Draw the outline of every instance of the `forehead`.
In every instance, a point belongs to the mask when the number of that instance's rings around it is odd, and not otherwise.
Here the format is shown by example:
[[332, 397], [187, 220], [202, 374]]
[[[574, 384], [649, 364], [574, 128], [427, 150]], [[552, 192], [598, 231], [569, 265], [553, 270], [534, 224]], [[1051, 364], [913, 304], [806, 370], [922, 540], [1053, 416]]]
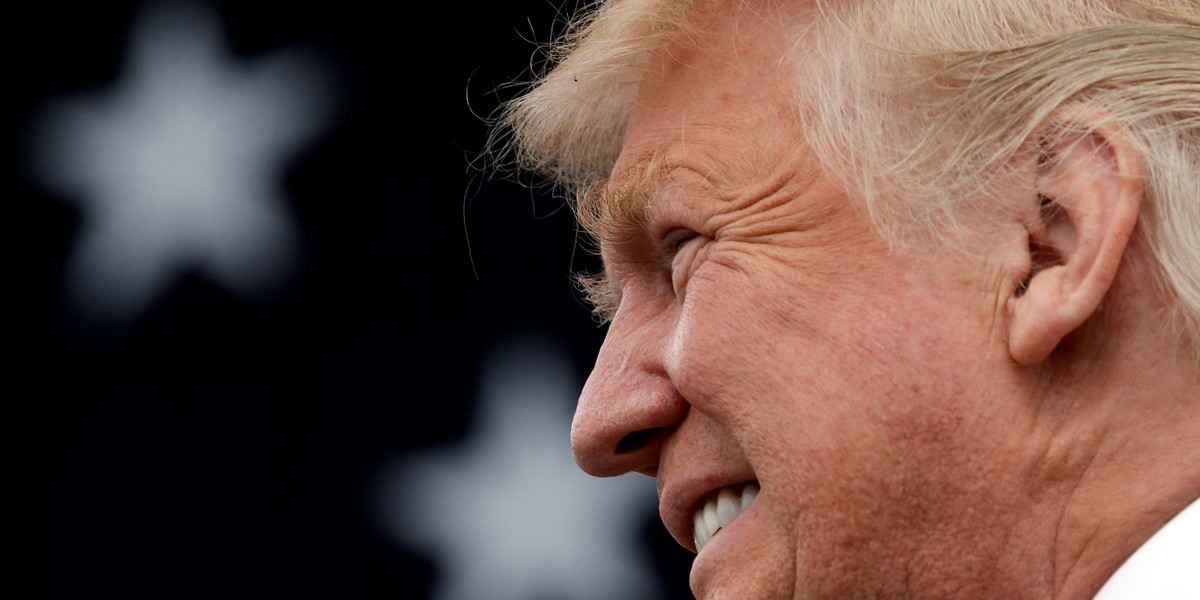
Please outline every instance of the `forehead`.
[[697, 12], [654, 53], [643, 75], [626, 130], [625, 142], [606, 187], [583, 196], [580, 203], [597, 217], [603, 213], [628, 222], [646, 209], [656, 189], [679, 168], [700, 174], [717, 189], [733, 189], [762, 176], [786, 154], [805, 148], [792, 89], [799, 83], [791, 76], [798, 28], [803, 27], [808, 16], [804, 13], [784, 15], [776, 8], [753, 7], [746, 3], [734, 3], [712, 12]]
[[665, 39], [664, 45], [654, 53], [644, 73], [628, 124], [626, 142], [614, 172], [620, 173], [623, 161], [644, 160], [647, 155], [660, 153], [661, 149], [644, 147], [643, 139], [667, 135], [663, 140], [653, 139], [652, 143], [702, 141], [754, 125], [756, 120], [778, 116], [779, 111], [791, 111], [791, 94], [787, 93], [796, 83], [787, 79], [789, 58], [794, 42], [785, 26], [772, 14], [742, 5], [719, 12], [694, 14], [685, 27]]

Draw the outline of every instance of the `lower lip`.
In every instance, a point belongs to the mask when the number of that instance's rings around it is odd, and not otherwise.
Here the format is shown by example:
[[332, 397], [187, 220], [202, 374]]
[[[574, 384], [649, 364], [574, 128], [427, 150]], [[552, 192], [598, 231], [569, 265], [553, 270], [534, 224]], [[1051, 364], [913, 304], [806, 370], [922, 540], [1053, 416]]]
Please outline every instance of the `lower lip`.
[[[734, 520], [726, 526], [721, 528], [715, 536], [708, 541], [693, 561], [690, 577], [690, 584], [693, 591], [702, 590], [718, 569], [745, 568], [746, 565], [731, 565], [732, 558], [738, 555], [737, 548], [746, 548], [749, 544], [761, 543], [766, 539], [760, 530], [765, 526], [762, 491], [754, 502]], [[739, 554], [749, 557], [750, 553], [743, 552]]]

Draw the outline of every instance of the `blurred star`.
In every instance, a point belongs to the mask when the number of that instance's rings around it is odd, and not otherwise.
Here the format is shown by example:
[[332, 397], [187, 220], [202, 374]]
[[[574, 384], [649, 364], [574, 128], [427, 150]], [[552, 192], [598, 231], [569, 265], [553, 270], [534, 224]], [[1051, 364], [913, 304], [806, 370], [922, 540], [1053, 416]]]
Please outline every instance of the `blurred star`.
[[228, 53], [215, 15], [206, 4], [152, 3], [134, 22], [121, 77], [111, 91], [62, 99], [46, 107], [34, 130], [33, 175], [68, 201], [78, 203], [83, 220], [67, 275], [68, 295], [78, 309], [102, 322], [123, 323], [136, 318], [183, 269], [198, 270], [237, 294], [252, 295], [276, 290], [295, 268], [299, 236], [282, 194], [283, 169], [330, 119], [333, 88], [316, 56], [294, 49], [253, 61], [243, 61]]
[[383, 472], [376, 500], [384, 531], [399, 542], [431, 551], [440, 567], [435, 596], [438, 600], [528, 600], [540, 598], [587, 600], [645, 600], [661, 597], [647, 550], [637, 542], [644, 522], [655, 513], [656, 501], [653, 482], [639, 475], [601, 481], [583, 474], [573, 460], [569, 442], [570, 407], [579, 390], [559, 347], [528, 340], [498, 348], [483, 370], [481, 400], [470, 437], [460, 446], [404, 458]]

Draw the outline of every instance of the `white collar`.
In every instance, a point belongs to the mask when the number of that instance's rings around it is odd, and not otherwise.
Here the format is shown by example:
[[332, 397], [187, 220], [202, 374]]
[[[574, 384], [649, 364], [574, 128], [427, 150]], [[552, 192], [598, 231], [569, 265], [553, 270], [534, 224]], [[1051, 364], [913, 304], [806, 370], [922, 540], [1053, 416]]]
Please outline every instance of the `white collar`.
[[1200, 598], [1200, 499], [1197, 499], [1160, 529], [1124, 562], [1099, 591], [1093, 600], [1195, 600]]

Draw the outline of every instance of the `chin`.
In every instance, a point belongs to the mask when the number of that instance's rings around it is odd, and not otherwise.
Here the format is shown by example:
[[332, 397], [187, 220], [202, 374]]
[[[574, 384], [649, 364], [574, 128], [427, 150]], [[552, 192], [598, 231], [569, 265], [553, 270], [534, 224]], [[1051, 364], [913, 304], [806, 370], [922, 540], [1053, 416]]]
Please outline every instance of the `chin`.
[[756, 502], [733, 522], [723, 528], [706, 543], [694, 561], [689, 581], [692, 592], [700, 600], [760, 600], [788, 599], [796, 597], [796, 553], [779, 529], [773, 526], [774, 520], [766, 508], [767, 502]]

